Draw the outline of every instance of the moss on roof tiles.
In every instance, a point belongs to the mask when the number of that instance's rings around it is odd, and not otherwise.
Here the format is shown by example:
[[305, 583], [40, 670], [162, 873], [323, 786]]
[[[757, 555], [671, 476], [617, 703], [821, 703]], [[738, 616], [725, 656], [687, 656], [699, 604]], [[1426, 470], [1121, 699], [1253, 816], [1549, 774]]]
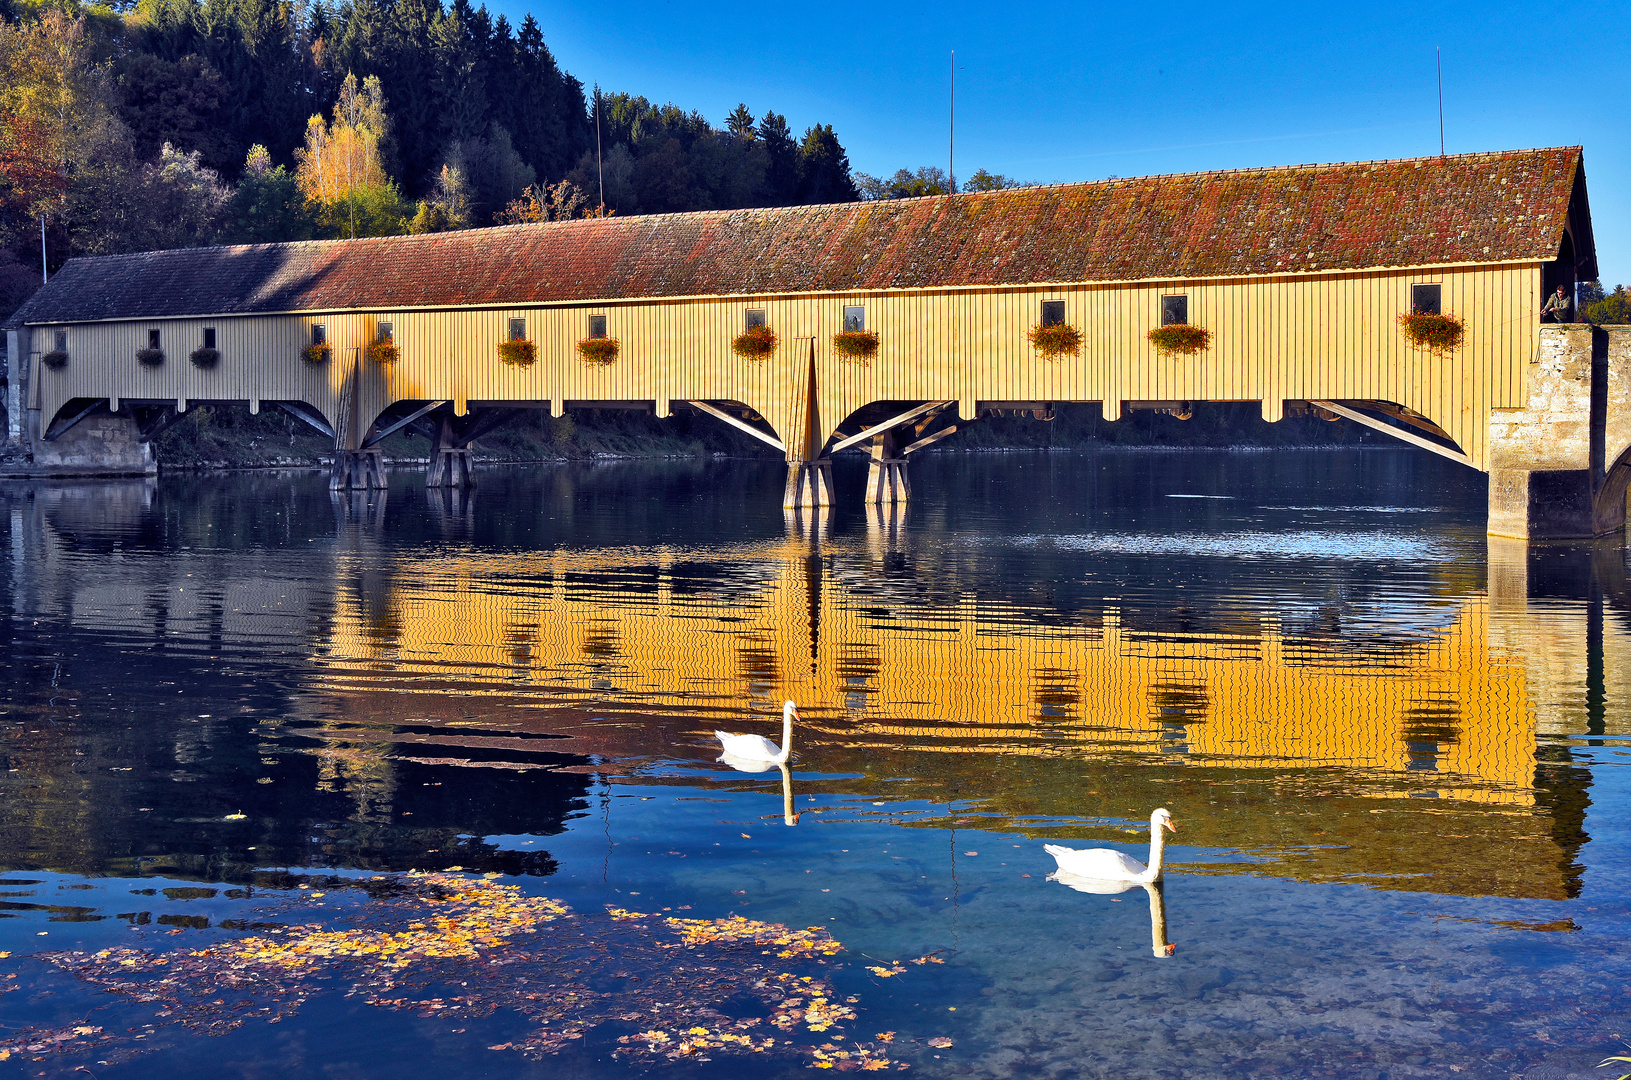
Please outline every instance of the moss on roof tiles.
[[1555, 256], [1582, 161], [1578, 146], [1434, 158], [1159, 176], [891, 201], [584, 220], [419, 236], [192, 249], [71, 260], [8, 324], [304, 310], [358, 310], [694, 296], [1216, 277], [1413, 265], [1545, 260]]

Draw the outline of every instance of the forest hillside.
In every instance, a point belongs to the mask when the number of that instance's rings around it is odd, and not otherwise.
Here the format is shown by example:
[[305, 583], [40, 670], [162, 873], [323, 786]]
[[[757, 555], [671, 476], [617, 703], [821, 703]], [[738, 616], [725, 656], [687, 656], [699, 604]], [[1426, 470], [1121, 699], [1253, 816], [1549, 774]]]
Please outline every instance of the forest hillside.
[[592, 91], [559, 67], [531, 14], [516, 27], [465, 0], [178, 0], [142, 0], [129, 7], [90, 6], [74, 0], [0, 0], [0, 318], [40, 286], [42, 257], [52, 271], [70, 257], [201, 245], [426, 232], [567, 217], [848, 201], [862, 197], [833, 127], [813, 122], [799, 136], [783, 114], [739, 105], [718, 128], [697, 112], [631, 95]]

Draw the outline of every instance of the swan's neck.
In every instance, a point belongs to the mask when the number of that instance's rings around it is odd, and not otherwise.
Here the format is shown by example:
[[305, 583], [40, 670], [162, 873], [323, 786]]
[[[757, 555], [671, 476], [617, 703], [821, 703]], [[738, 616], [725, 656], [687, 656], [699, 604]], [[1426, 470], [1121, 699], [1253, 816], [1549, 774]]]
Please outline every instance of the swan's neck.
[[791, 712], [784, 710], [784, 721], [782, 745], [779, 755], [774, 760], [778, 763], [785, 763], [790, 757], [793, 726]]
[[1164, 831], [1160, 825], [1154, 824], [1152, 828], [1150, 855], [1146, 871], [1142, 878], [1146, 881], [1155, 881], [1161, 878], [1165, 842]]

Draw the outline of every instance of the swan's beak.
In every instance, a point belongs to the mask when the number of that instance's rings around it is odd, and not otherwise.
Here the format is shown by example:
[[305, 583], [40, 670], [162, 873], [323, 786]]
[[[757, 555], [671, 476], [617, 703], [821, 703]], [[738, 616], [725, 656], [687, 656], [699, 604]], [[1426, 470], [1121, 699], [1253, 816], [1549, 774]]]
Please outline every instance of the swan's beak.
[[1170, 819], [1163, 823], [1167, 829], [1175, 833], [1178, 831], [1175, 823]]

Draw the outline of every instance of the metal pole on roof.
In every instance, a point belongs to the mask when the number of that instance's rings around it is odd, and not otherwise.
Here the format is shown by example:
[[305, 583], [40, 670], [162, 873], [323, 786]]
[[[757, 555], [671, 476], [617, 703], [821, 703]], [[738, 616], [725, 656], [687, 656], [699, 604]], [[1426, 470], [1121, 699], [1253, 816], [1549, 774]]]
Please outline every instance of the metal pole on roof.
[[41, 234], [42, 270], [43, 283], [48, 285], [49, 279], [46, 243], [46, 230], [45, 215], [41, 214], [40, 218]]
[[1435, 47], [1437, 60], [1439, 121], [1441, 140], [1441, 157], [1445, 156], [1442, 78], [1442, 54], [1441, 47]]
[[597, 148], [597, 170], [599, 189], [599, 206], [603, 211], [605, 206], [604, 191], [604, 182], [601, 147], [601, 129], [600, 106], [601, 96], [597, 83], [594, 90], [596, 136]]
[[954, 147], [955, 143], [955, 50], [951, 50], [949, 134], [948, 172], [948, 181], [949, 193], [955, 193]]

